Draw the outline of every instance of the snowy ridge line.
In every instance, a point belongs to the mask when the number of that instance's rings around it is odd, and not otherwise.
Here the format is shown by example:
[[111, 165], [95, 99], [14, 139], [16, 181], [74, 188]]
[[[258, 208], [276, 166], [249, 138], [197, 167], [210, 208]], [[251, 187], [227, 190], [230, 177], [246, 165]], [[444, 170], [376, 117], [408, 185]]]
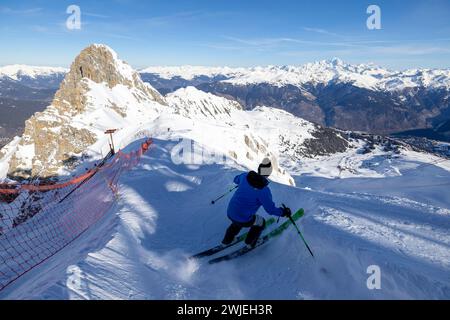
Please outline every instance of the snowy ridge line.
[[8, 188], [0, 190], [0, 291], [65, 248], [105, 215], [115, 202], [118, 189], [117, 182], [123, 172], [132, 168], [138, 164], [142, 156], [149, 148], [152, 143], [152, 139], [147, 139], [138, 149], [127, 153], [119, 151], [111, 162], [97, 168], [91, 172], [64, 183], [46, 186], [12, 184], [17, 192], [12, 194]]
[[383, 68], [372, 63], [364, 64], [351, 64], [336, 58], [299, 65], [281, 66], [268, 65], [270, 66], [242, 67], [237, 68], [223, 67], [186, 66], [155, 66], [146, 68], [138, 71], [142, 74], [153, 74], [162, 79], [168, 80], [179, 78], [191, 81], [198, 77], [207, 77], [212, 78], [223, 77], [217, 81], [239, 85], [243, 85], [263, 83], [267, 83], [279, 86], [292, 85], [302, 87], [307, 84], [326, 84], [334, 82], [349, 83], [361, 88], [378, 91], [399, 91], [410, 88], [450, 89], [450, 69], [412, 69], [400, 71]]
[[50, 77], [55, 75], [68, 73], [69, 69], [61, 67], [32, 66], [16, 64], [14, 65], [0, 66], [0, 78], [5, 76], [17, 81], [24, 77], [35, 79], [38, 77]]

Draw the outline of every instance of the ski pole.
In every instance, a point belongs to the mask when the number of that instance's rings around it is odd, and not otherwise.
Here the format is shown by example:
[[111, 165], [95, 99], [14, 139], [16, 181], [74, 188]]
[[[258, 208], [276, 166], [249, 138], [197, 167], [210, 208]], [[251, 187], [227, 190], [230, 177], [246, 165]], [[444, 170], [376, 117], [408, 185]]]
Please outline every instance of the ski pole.
[[313, 252], [311, 250], [309, 246], [303, 236], [294, 220], [293, 220], [291, 216], [289, 216], [289, 219], [291, 222], [295, 227], [302, 240], [307, 248], [312, 257], [314, 258]]
[[239, 187], [238, 186], [237, 184], [236, 186], [229, 190], [227, 192], [220, 196], [216, 199], [211, 201], [211, 204], [215, 204], [216, 202], [224, 197]]

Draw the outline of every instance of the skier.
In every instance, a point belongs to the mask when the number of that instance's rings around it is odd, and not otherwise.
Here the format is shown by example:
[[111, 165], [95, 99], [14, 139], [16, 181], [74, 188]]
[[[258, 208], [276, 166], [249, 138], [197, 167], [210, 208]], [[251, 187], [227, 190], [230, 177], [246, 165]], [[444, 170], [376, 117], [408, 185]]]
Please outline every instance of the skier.
[[226, 246], [233, 242], [234, 238], [238, 235], [242, 228], [251, 228], [245, 241], [248, 249], [255, 247], [258, 240], [265, 227], [265, 219], [256, 213], [262, 204], [266, 212], [272, 215], [282, 217], [287, 217], [291, 216], [291, 210], [284, 205], [280, 208], [276, 207], [272, 199], [272, 195], [268, 186], [269, 182], [267, 178], [272, 172], [272, 165], [269, 159], [266, 157], [258, 167], [258, 173], [252, 171], [238, 175], [234, 179], [234, 183], [238, 185], [237, 189], [229, 203], [227, 211], [227, 216], [232, 222], [228, 228], [222, 242], [222, 246]]

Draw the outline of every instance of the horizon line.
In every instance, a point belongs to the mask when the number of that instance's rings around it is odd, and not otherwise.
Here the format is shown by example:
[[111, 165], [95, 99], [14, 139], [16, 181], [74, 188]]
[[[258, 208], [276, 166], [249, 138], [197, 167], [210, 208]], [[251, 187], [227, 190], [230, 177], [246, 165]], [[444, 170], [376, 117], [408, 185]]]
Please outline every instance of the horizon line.
[[[195, 67], [206, 68], [213, 68], [248, 69], [260, 67], [299, 67], [314, 63], [325, 62], [332, 62], [333, 60], [337, 60], [341, 61], [345, 64], [354, 66], [363, 65], [378, 67], [386, 70], [393, 71], [423, 70], [450, 70], [450, 66], [446, 67], [438, 67], [434, 68], [424, 67], [412, 67], [397, 69], [387, 67], [372, 61], [366, 62], [351, 63], [338, 57], [334, 57], [326, 59], [315, 60], [298, 64], [271, 64], [249, 65], [243, 65], [239, 66], [233, 65], [209, 65], [187, 64], [159, 64], [143, 66], [138, 66], [136, 67], [129, 63], [119, 57], [120, 60], [124, 61], [136, 71], [140, 72], [148, 68], [154, 68], [158, 67], [163, 68]], [[60, 68], [70, 70], [71, 63], [67, 66], [47, 64], [44, 65], [38, 64], [11, 63], [13, 64], [1, 64], [0, 69], [2, 68], [14, 66], [32, 67], [43, 68]]]

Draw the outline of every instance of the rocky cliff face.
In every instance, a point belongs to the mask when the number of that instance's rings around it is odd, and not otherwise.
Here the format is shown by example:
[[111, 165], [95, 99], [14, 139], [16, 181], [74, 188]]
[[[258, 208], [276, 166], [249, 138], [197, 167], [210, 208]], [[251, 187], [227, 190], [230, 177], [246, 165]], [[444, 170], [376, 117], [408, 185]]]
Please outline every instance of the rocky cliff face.
[[8, 176], [14, 179], [24, 179], [36, 176], [49, 177], [56, 175], [58, 170], [67, 165], [73, 158], [78, 156], [99, 139], [103, 134], [104, 129], [118, 126], [133, 114], [133, 119], [139, 119], [138, 112], [142, 117], [149, 116], [153, 108], [166, 104], [164, 98], [148, 84], [143, 83], [138, 74], [127, 64], [119, 59], [114, 51], [105, 45], [91, 45], [85, 49], [77, 56], [54, 98], [52, 103], [45, 111], [37, 113], [26, 121], [24, 133], [15, 153], [11, 158]]
[[160, 94], [150, 86], [143, 83], [138, 73], [133, 71], [131, 67], [118, 59], [116, 53], [109, 48], [103, 45], [92, 45], [82, 51], [71, 66], [70, 71], [65, 78], [53, 101], [53, 105], [72, 114], [76, 114], [85, 111], [86, 104], [86, 93], [89, 89], [86, 82], [82, 79], [89, 79], [96, 83], [105, 83], [109, 88], [113, 88], [118, 85], [123, 85], [130, 89], [135, 88], [141, 91], [147, 97], [152, 98], [160, 103], [164, 103], [164, 100]]

